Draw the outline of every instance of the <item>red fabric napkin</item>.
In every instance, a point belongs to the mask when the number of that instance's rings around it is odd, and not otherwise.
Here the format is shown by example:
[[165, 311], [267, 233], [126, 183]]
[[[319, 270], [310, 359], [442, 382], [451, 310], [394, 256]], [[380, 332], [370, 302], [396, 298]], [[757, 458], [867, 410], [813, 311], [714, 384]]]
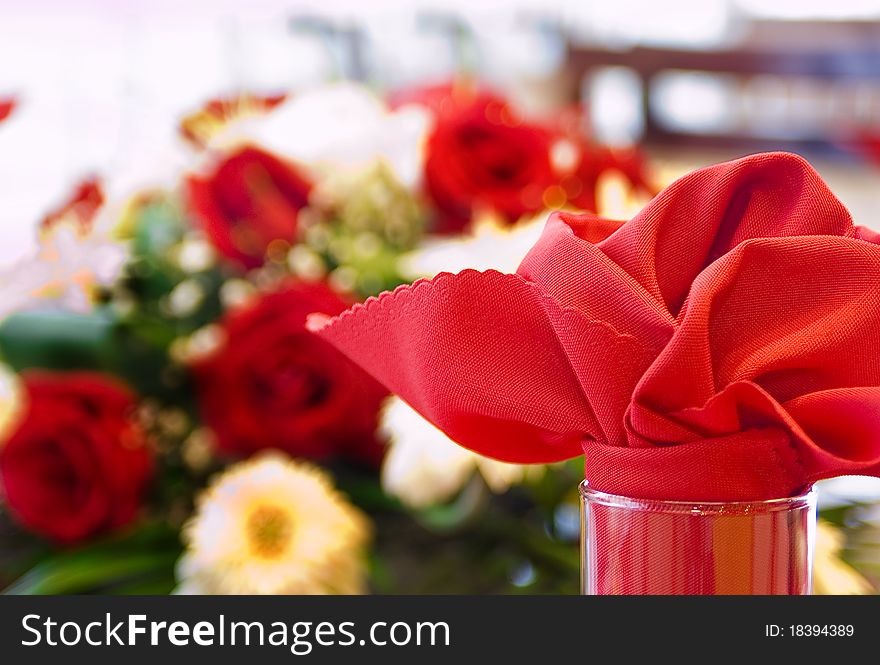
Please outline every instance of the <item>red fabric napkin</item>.
[[596, 489], [635, 497], [674, 500], [756, 500], [790, 496], [817, 479], [844, 474], [880, 475], [880, 246], [877, 235], [854, 226], [848, 213], [805, 160], [793, 155], [770, 152], [699, 170], [674, 182], [626, 224], [589, 215], [553, 214], [541, 238], [514, 274], [468, 271], [420, 281], [360, 304], [331, 320], [314, 319], [311, 327], [462, 445], [490, 457], [516, 462], [550, 462], [585, 454], [585, 477]]

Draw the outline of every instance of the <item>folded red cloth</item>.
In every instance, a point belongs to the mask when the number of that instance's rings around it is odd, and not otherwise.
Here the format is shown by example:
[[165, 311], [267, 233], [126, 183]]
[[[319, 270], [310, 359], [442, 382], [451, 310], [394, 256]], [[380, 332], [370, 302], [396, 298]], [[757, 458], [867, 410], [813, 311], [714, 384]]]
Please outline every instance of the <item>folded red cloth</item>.
[[595, 489], [634, 497], [674, 500], [758, 500], [793, 495], [815, 480], [843, 474], [880, 475], [880, 246], [877, 234], [854, 226], [849, 214], [805, 160], [793, 155], [770, 152], [698, 170], [674, 182], [628, 223], [615, 222], [589, 215], [553, 214], [542, 236], [514, 274], [468, 271], [416, 282], [358, 305], [332, 320], [312, 320], [312, 328], [362, 366], [460, 444], [485, 455], [512, 462], [550, 462], [585, 454], [585, 476]]

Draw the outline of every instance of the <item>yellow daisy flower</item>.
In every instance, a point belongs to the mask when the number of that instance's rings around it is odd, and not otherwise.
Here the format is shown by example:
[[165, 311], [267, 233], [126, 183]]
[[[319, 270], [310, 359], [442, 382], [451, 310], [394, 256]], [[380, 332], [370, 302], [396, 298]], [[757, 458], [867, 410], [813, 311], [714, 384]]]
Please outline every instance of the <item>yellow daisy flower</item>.
[[370, 525], [365, 515], [347, 501], [334, 487], [328, 475], [317, 467], [272, 452], [235, 465], [214, 480], [198, 499], [196, 512], [182, 531], [187, 550], [178, 564], [179, 593], [212, 594], [360, 594], [366, 590], [365, 550], [370, 534]]

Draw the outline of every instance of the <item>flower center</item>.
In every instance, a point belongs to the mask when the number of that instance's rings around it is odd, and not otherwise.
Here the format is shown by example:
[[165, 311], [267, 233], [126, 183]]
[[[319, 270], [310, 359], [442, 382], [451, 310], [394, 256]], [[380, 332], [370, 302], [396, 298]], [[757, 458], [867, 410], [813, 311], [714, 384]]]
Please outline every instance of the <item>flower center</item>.
[[288, 510], [275, 506], [260, 506], [249, 515], [246, 525], [246, 529], [252, 551], [258, 556], [269, 559], [279, 557], [287, 549], [293, 533], [293, 521]]

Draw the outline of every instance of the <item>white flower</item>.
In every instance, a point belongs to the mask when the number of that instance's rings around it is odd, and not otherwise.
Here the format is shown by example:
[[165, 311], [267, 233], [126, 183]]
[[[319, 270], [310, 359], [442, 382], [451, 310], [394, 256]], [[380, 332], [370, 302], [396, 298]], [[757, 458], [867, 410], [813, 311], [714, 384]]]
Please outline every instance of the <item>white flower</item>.
[[351, 83], [341, 83], [326, 86], [295, 95], [267, 114], [252, 119], [236, 129], [241, 137], [253, 141], [278, 154], [318, 167], [361, 169], [378, 160], [385, 160], [399, 181], [409, 187], [416, 185], [422, 170], [422, 146], [431, 122], [430, 114], [422, 108], [409, 106], [391, 112], [383, 102], [364, 87]]
[[365, 592], [365, 549], [371, 532], [367, 518], [335, 489], [328, 475], [318, 467], [286, 458], [279, 453], [268, 453], [233, 466], [218, 478], [199, 497], [195, 514], [182, 530], [187, 550], [178, 564], [179, 593], [222, 594], [352, 594]]
[[399, 398], [391, 397], [386, 401], [381, 414], [380, 429], [390, 442], [382, 468], [382, 484], [385, 491], [411, 507], [419, 508], [442, 502], [453, 497], [476, 471], [480, 473], [492, 491], [501, 493], [523, 478], [531, 466], [505, 463], [482, 456], [461, 447]]
[[6, 268], [0, 276], [0, 318], [19, 310], [32, 308], [51, 301], [65, 309], [79, 312], [86, 311], [92, 306], [92, 293], [95, 287], [111, 285], [118, 278], [129, 254], [125, 245], [98, 231], [83, 230], [77, 223], [55, 222], [43, 236], [35, 254]]
[[403, 274], [409, 278], [431, 277], [441, 272], [459, 272], [466, 269], [486, 270], [493, 269], [509, 273], [515, 272], [522, 260], [541, 235], [547, 218], [546, 213], [532, 218], [524, 219], [512, 226], [506, 225], [496, 218], [489, 216], [477, 218], [467, 234], [450, 238], [436, 237], [425, 241], [420, 248], [402, 257], [400, 267]]

